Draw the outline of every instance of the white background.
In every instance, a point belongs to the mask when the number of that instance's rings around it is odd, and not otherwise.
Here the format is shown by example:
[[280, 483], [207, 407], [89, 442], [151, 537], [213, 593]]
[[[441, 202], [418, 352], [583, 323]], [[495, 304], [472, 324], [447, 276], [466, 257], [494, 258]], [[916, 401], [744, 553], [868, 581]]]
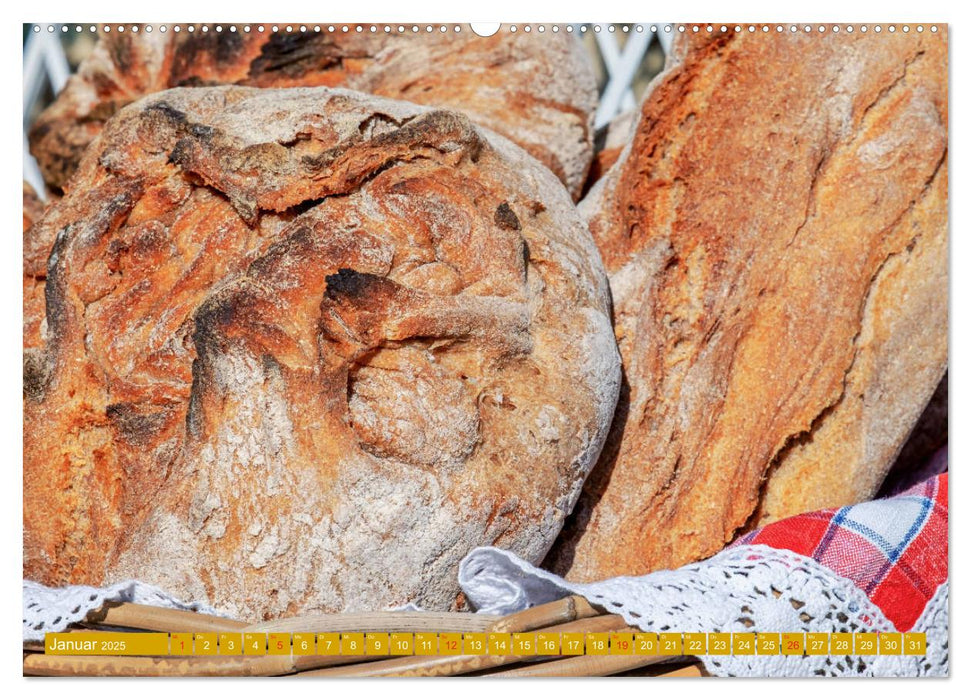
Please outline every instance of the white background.
[[968, 437], [959, 429], [969, 417], [968, 332], [971, 276], [962, 273], [969, 265], [967, 180], [969, 154], [961, 125], [969, 117], [967, 79], [971, 49], [971, 25], [965, 3], [943, 1], [859, 3], [831, 0], [797, 3], [694, 0], [672, 3], [595, 0], [584, 2], [526, 2], [522, 0], [486, 0], [480, 5], [434, 0], [418, 2], [379, 0], [335, 3], [315, 2], [230, 3], [222, 0], [106, 3], [48, 0], [29, 3], [6, 0], [2, 25], [2, 95], [12, 104], [0, 111], [5, 159], [0, 198], [3, 213], [0, 314], [0, 437], [2, 484], [0, 515], [3, 573], [0, 595], [0, 662], [2, 687], [14, 697], [131, 697], [140, 700], [187, 695], [202, 699], [213, 694], [243, 698], [272, 695], [329, 698], [349, 695], [471, 699], [502, 696], [548, 698], [597, 698], [606, 693], [645, 696], [713, 697], [717, 696], [816, 698], [820, 695], [863, 698], [879, 694], [882, 698], [956, 695], [971, 674], [964, 666], [963, 634], [967, 620], [963, 584], [969, 567], [953, 544], [966, 542], [967, 522], [960, 507], [951, 509], [951, 622], [952, 678], [948, 681], [823, 680], [811, 681], [758, 680], [720, 681], [715, 679], [654, 681], [650, 679], [562, 679], [502, 682], [462, 679], [301, 682], [286, 679], [68, 680], [23, 679], [21, 667], [22, 437], [21, 238], [22, 222], [21, 174], [22, 124], [16, 97], [22, 94], [22, 23], [93, 22], [270, 22], [542, 22], [546, 23], [667, 21], [717, 23], [804, 22], [949, 24], [950, 62], [951, 265], [950, 430], [951, 502], [963, 503], [965, 458], [971, 455]]

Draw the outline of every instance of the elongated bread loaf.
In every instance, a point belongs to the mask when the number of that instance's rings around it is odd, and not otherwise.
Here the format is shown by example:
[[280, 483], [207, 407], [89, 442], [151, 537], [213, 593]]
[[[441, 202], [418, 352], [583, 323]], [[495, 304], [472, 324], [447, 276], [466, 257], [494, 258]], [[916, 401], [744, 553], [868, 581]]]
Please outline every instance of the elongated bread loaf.
[[610, 275], [616, 332], [625, 371], [624, 390], [607, 447], [548, 563], [559, 572], [580, 580], [673, 567], [716, 553], [744, 527], [805, 511], [872, 498], [947, 367], [947, 34], [778, 33], [773, 31], [700, 33], [677, 43], [669, 69], [655, 80], [642, 106], [635, 136], [617, 163], [581, 204]]

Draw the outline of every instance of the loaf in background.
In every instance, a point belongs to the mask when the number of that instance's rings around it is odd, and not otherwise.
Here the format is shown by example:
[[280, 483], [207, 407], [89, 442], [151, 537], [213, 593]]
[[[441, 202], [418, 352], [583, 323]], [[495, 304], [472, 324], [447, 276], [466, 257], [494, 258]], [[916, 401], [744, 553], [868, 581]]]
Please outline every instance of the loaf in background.
[[477, 37], [466, 24], [457, 32], [383, 32], [383, 26], [354, 25], [303, 31], [256, 31], [230, 30], [228, 25], [217, 31], [215, 25], [194, 25], [190, 31], [102, 33], [93, 52], [82, 64], [52, 106], [42, 113], [30, 130], [30, 146], [50, 187], [65, 189], [86, 147], [101, 130], [105, 121], [122, 106], [145, 95], [172, 87], [203, 86], [232, 83], [260, 87], [328, 86], [344, 87], [390, 98], [459, 111], [518, 144], [552, 170], [578, 199], [592, 158], [593, 115], [597, 100], [596, 83], [589, 60], [574, 37], [564, 34], [514, 33], [504, 29], [489, 37]]

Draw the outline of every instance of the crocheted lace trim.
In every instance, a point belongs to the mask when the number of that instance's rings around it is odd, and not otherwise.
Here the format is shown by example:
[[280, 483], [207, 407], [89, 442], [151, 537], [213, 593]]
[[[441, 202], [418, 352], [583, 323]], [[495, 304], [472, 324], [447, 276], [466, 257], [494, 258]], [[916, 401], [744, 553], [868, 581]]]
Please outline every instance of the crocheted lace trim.
[[202, 603], [185, 603], [156, 587], [136, 581], [128, 581], [104, 588], [85, 586], [70, 586], [62, 588], [50, 588], [35, 582], [23, 580], [23, 641], [43, 641], [45, 633], [62, 631], [72, 624], [82, 621], [92, 611], [100, 609], [107, 602], [127, 602], [199, 612], [214, 615], [220, 615], [216, 610]]
[[[482, 613], [507, 614], [572, 594], [581, 595], [612, 613], [620, 614], [629, 625], [651, 632], [748, 632], [757, 630], [787, 632], [862, 632], [897, 631], [883, 613], [856, 585], [809, 558], [757, 544], [730, 548], [707, 560], [672, 571], [661, 571], [640, 577], [620, 577], [593, 584], [574, 584], [541, 570], [504, 551], [492, 548], [478, 548], [469, 554], [460, 566], [459, 581], [468, 599]], [[758, 677], [867, 676], [939, 676], [948, 674], [948, 583], [940, 586], [913, 628], [927, 634], [927, 656], [701, 656], [706, 669], [714, 675]]]

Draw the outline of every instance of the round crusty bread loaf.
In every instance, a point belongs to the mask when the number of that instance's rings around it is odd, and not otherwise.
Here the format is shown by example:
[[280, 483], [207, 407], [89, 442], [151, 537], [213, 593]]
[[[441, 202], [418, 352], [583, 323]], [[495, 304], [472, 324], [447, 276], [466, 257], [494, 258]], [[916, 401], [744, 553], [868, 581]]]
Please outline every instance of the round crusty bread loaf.
[[371, 610], [412, 601], [435, 609], [456, 604], [456, 565], [472, 546], [495, 544], [539, 562], [557, 534], [603, 444], [619, 391], [619, 359], [609, 319], [607, 283], [598, 252], [561, 182], [523, 150], [457, 114], [330, 88], [268, 89], [220, 87], [169, 90], [134, 103], [114, 117], [86, 154], [70, 192], [36, 225], [58, 233], [47, 272], [48, 339], [44, 364], [29, 366], [25, 382], [24, 576], [49, 584], [102, 583], [133, 577], [248, 618], [318, 611]]
[[101, 33], [97, 46], [52, 105], [37, 120], [30, 133], [31, 148], [50, 186], [65, 188], [86, 147], [118, 108], [140, 97], [169, 88], [233, 83], [259, 87], [327, 86], [348, 88], [381, 96], [459, 111], [486, 127], [508, 137], [551, 169], [577, 199], [592, 161], [592, 128], [597, 99], [596, 81], [589, 60], [573, 35], [501, 31], [490, 37], [479, 37], [465, 24], [456, 32], [389, 32], [367, 26], [303, 31], [229, 31], [229, 26], [197, 25], [192, 31]]

